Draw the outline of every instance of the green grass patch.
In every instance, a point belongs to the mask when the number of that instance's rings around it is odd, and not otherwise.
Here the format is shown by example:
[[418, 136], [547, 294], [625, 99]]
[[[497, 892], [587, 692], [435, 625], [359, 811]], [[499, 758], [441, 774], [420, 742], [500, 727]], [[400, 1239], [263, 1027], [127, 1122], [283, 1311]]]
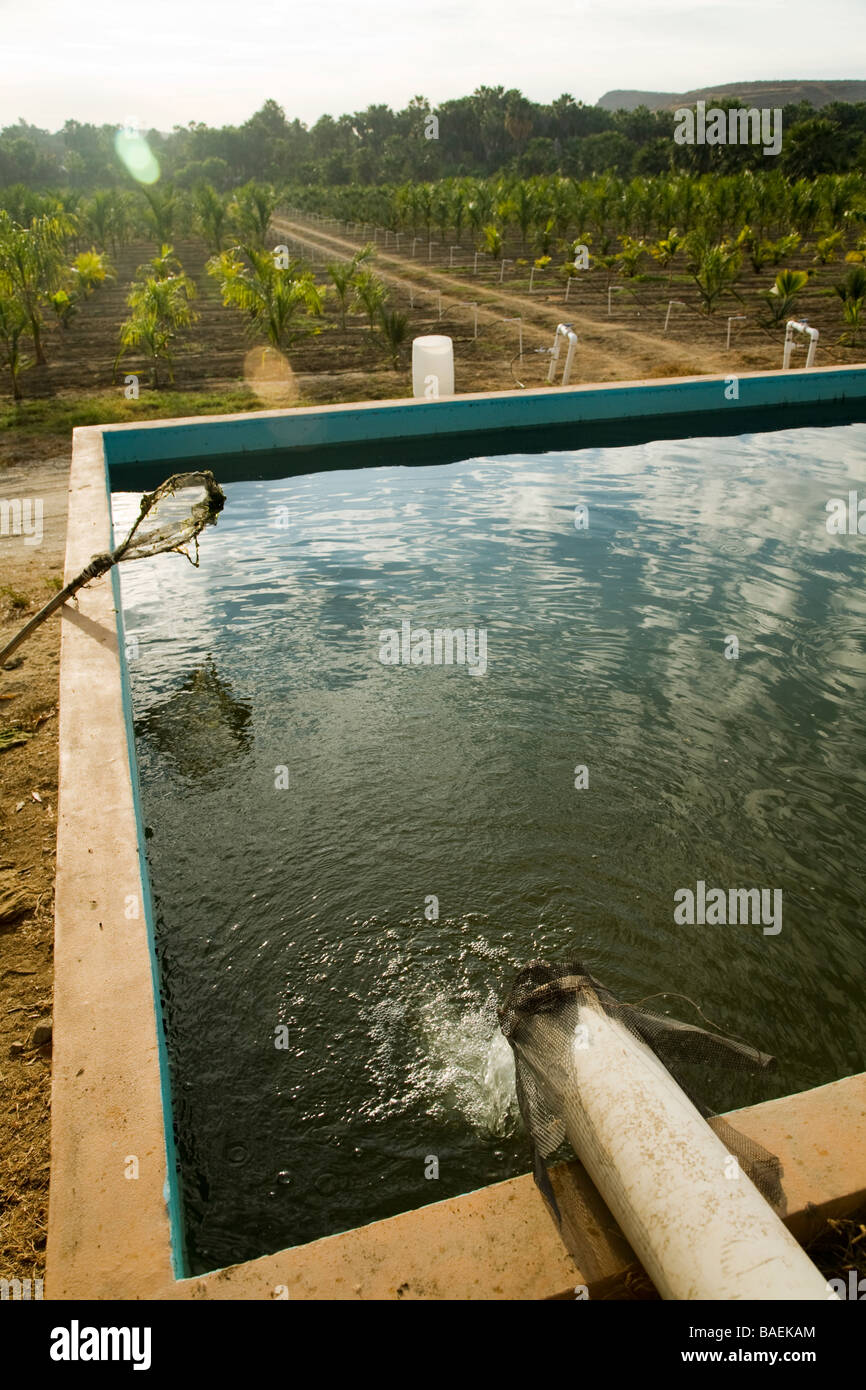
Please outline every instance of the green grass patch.
[[117, 392], [109, 391], [74, 397], [53, 397], [19, 402], [3, 401], [0, 405], [0, 431], [13, 430], [29, 434], [67, 434], [76, 427], [106, 424], [124, 424], [153, 419], [253, 411], [267, 409], [253, 393], [243, 386], [222, 391], [147, 391], [137, 400], [128, 400]]
[[0, 729], [0, 752], [3, 752], [14, 747], [23, 745], [33, 737], [32, 733], [17, 726], [13, 726], [5, 729]]
[[11, 608], [15, 610], [23, 610], [28, 608], [30, 603], [29, 597], [25, 594], [8, 585], [0, 586], [0, 594], [7, 599]]

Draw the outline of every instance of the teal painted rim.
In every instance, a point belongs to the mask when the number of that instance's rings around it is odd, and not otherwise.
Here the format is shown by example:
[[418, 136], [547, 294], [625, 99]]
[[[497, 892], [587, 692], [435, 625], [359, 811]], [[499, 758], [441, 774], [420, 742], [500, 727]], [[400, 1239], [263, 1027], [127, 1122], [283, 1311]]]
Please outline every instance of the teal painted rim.
[[[111, 572], [112, 591], [116, 610], [121, 692], [136, 833], [142, 908], [150, 963], [157, 1036], [158, 1060], [164, 1131], [167, 1175], [163, 1194], [169, 1222], [172, 1272], [176, 1279], [186, 1277], [187, 1266], [180, 1177], [174, 1127], [170, 1065], [161, 999], [161, 990], [155, 940], [155, 922], [152, 889], [146, 855], [137, 757], [135, 753], [134, 723], [122, 608], [119, 571], [116, 565]], [[112, 525], [112, 547], [115, 542]]]
[[[476, 453], [492, 438], [496, 447], [510, 439], [515, 451], [526, 447], [527, 432], [548, 431], [570, 441], [559, 447], [584, 447], [590, 435], [617, 442], [618, 435], [677, 437], [699, 434], [741, 434], [804, 423], [838, 423], [866, 415], [866, 368], [836, 368], [743, 376], [690, 379], [647, 384], [515, 392], [360, 407], [354, 404], [248, 415], [101, 427], [112, 489], [128, 484], [131, 470], [170, 463], [188, 467], [194, 461], [244, 460], [247, 468], [272, 467], [274, 453], [301, 455], [350, 447], [384, 451], [397, 445], [405, 455], [407, 442], [416, 446], [434, 441], [446, 456], [470, 443]], [[327, 460], [326, 467], [356, 467], [348, 456], [338, 463]], [[730, 395], [736, 381], [738, 397]]]

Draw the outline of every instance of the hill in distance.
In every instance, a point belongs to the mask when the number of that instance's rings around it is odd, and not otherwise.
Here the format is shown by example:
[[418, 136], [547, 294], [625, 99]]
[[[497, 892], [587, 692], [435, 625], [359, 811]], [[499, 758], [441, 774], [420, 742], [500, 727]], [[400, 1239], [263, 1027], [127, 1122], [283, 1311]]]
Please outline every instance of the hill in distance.
[[784, 80], [731, 83], [689, 91], [680, 94], [635, 90], [611, 90], [598, 99], [597, 106], [609, 111], [621, 109], [632, 111], [643, 105], [652, 110], [664, 110], [693, 105], [699, 100], [711, 101], [714, 97], [732, 97], [741, 99], [744, 105], [772, 108], [807, 100], [817, 109], [834, 101], [853, 102], [866, 102], [866, 80], [847, 80]]

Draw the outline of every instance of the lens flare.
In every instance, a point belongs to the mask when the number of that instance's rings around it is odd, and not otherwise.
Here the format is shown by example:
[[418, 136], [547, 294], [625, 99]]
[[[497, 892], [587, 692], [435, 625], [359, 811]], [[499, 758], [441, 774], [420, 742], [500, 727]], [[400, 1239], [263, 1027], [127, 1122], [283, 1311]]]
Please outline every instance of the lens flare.
[[260, 345], [251, 349], [245, 356], [243, 370], [244, 380], [249, 389], [267, 406], [276, 407], [287, 405], [296, 399], [298, 393], [294, 373], [286, 357], [273, 347]]
[[127, 128], [116, 131], [114, 143], [116, 154], [128, 172], [137, 182], [150, 185], [156, 182], [160, 174], [160, 167], [145, 138], [138, 131]]

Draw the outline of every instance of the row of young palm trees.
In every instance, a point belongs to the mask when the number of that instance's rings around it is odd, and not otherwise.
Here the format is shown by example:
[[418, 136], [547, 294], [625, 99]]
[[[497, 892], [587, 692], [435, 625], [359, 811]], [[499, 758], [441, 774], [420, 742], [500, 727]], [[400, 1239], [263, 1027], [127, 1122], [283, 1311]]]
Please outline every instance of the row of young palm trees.
[[553, 248], [591, 234], [601, 255], [618, 236], [660, 240], [675, 225], [684, 236], [695, 230], [716, 241], [735, 237], [747, 225], [761, 242], [796, 232], [804, 242], [837, 234], [845, 246], [863, 236], [866, 225], [866, 177], [862, 174], [821, 175], [814, 179], [788, 180], [779, 173], [746, 171], [726, 176], [675, 174], [620, 179], [608, 173], [583, 181], [561, 176], [450, 178], [433, 183], [369, 186], [275, 186], [252, 182], [223, 194], [204, 181], [187, 193], [168, 184], [132, 190], [112, 188], [86, 195], [73, 191], [41, 195], [20, 184], [0, 191], [0, 205], [22, 226], [41, 215], [73, 217], [82, 239], [114, 255], [131, 240], [147, 236], [162, 244], [190, 234], [200, 235], [214, 255], [233, 239], [262, 246], [274, 210], [285, 205], [408, 234], [457, 240], [466, 235], [480, 246], [485, 228], [494, 226], [504, 238], [518, 238], [523, 250], [549, 254]]
[[93, 249], [70, 256], [69, 243], [76, 230], [74, 217], [64, 212], [34, 216], [28, 225], [19, 224], [5, 209], [0, 211], [0, 369], [7, 373], [15, 401], [22, 399], [20, 376], [30, 365], [46, 365], [45, 327], [46, 315], [53, 315], [65, 328], [76, 313], [79, 303], [113, 274], [105, 256]]
[[[715, 241], [700, 229], [683, 236], [675, 227], [655, 243], [625, 235], [617, 238], [617, 249], [592, 255], [583, 243], [573, 243], [567, 254], [576, 256], [560, 267], [560, 275], [569, 279], [581, 273], [579, 267], [604, 270], [608, 290], [616, 273], [634, 284], [661, 278], [647, 270], [654, 262], [668, 272], [667, 287], [672, 289], [675, 270], [680, 282], [688, 282], [697, 293], [699, 311], [710, 317], [728, 295], [742, 302], [743, 296], [737, 288], [746, 258], [757, 276], [766, 266], [777, 267], [802, 247], [799, 233], [789, 233], [775, 240], [760, 239], [747, 224], [737, 237]], [[841, 234], [833, 233], [818, 239], [813, 248], [812, 263], [807, 269], [780, 269], [770, 287], [757, 290], [766, 327], [779, 327], [798, 307], [798, 301], [816, 271], [837, 259]], [[853, 264], [845, 280], [824, 288], [823, 293], [841, 299], [843, 321], [847, 328], [839, 342], [855, 347], [866, 305], [866, 243], [861, 242], [859, 248], [848, 252], [845, 259]], [[501, 238], [486, 228], [485, 247], [494, 257], [502, 254]], [[535, 259], [535, 267], [545, 269], [552, 258], [544, 256]]]
[[88, 198], [77, 192], [43, 195], [21, 184], [0, 191], [0, 370], [6, 374], [15, 401], [22, 399], [21, 376], [30, 367], [47, 365], [46, 322], [54, 319], [67, 328], [82, 301], [114, 274], [108, 259], [137, 237], [155, 238], [164, 251], [138, 272], [129, 297], [131, 316], [122, 329], [121, 354], [140, 343], [156, 362], [170, 356], [170, 345], [178, 330], [193, 322], [192, 284], [167, 249], [175, 232], [193, 232], [204, 237], [210, 249], [218, 252], [229, 235], [245, 239], [253, 248], [263, 246], [277, 198], [275, 190], [252, 182], [223, 197], [204, 184], [187, 200], [169, 186], [130, 191], [119, 189], [99, 190]]
[[292, 190], [294, 207], [363, 224], [368, 217], [385, 229], [415, 237], [422, 228], [425, 236], [466, 241], [498, 262], [506, 253], [509, 238], [518, 238], [522, 251], [536, 250], [535, 268], [551, 269], [552, 251], [561, 253], [560, 276], [578, 274], [576, 253], [585, 256], [580, 269], [602, 269], [608, 289], [615, 274], [633, 281], [658, 278], [648, 273], [654, 260], [673, 279], [675, 270], [697, 290], [700, 310], [712, 315], [726, 296], [741, 298], [736, 287], [746, 261], [757, 275], [767, 267], [778, 268], [798, 251], [811, 253], [809, 269], [780, 269], [770, 287], [760, 292], [766, 325], [773, 328], [791, 313], [816, 270], [843, 257], [855, 265], [846, 278], [825, 290], [839, 297], [845, 330], [840, 342], [855, 346], [866, 307], [862, 268], [866, 260], [866, 179], [856, 174], [790, 182], [780, 175], [748, 172], [724, 177], [676, 175], [622, 181], [608, 175], [582, 182], [557, 176], [528, 179], [449, 179], [436, 184], [405, 184], [395, 188]]
[[[195, 191], [199, 233], [213, 252], [206, 269], [218, 282], [223, 305], [241, 311], [250, 335], [283, 352], [300, 338], [322, 330], [318, 325], [326, 308], [326, 290], [318, 285], [311, 268], [279, 247], [275, 253], [264, 246], [275, 205], [274, 190], [254, 185], [246, 186], [240, 199], [221, 199], [206, 184]], [[38, 212], [25, 225], [0, 209], [0, 368], [7, 373], [14, 401], [22, 400], [21, 376], [30, 366], [47, 364], [45, 320], [52, 315], [66, 328], [82, 300], [114, 275], [106, 252], [93, 248], [73, 254], [83, 216], [89, 216], [88, 231], [95, 231], [93, 204], [76, 214], [61, 210]], [[158, 386], [163, 368], [169, 381], [174, 381], [173, 349], [179, 334], [195, 322], [195, 286], [166, 237], [156, 255], [137, 269], [127, 299], [130, 314], [122, 326], [116, 364], [133, 351], [150, 363], [152, 384]], [[349, 309], [366, 314], [372, 338], [379, 335], [395, 368], [409, 331], [408, 318], [390, 303], [387, 290], [368, 264], [374, 248], [366, 245], [349, 260], [327, 266], [331, 291], [344, 332]], [[173, 230], [173, 219], [165, 214], [170, 197], [153, 198], [154, 229], [165, 235]], [[108, 204], [99, 197], [95, 211], [101, 216]], [[102, 238], [110, 243], [110, 222], [104, 223]]]
[[495, 225], [506, 235], [519, 237], [522, 247], [548, 253], [552, 246], [592, 233], [597, 244], [627, 233], [640, 238], [661, 237], [674, 225], [685, 234], [697, 229], [714, 240], [735, 236], [744, 224], [752, 227], [761, 240], [796, 231], [804, 240], [834, 232], [862, 234], [866, 220], [866, 179], [862, 174], [822, 175], [814, 179], [787, 180], [780, 173], [748, 171], [725, 176], [676, 174], [620, 179], [608, 173], [583, 181], [563, 176], [452, 178], [433, 183], [406, 183], [400, 185], [286, 188], [285, 193], [295, 207], [348, 221], [374, 224], [392, 231], [428, 237], [472, 236], [478, 244], [485, 226]]
[[150, 239], [160, 245], [190, 235], [202, 236], [212, 252], [218, 252], [232, 238], [263, 245], [271, 218], [280, 198], [273, 187], [252, 181], [227, 194], [219, 194], [210, 184], [202, 183], [189, 192], [177, 190], [169, 183], [133, 189], [111, 188], [94, 191], [90, 196], [73, 189], [43, 195], [21, 183], [0, 190], [0, 205], [17, 224], [28, 227], [34, 218], [55, 217], [66, 225], [68, 238], [73, 244], [86, 243], [113, 256], [134, 240]]
[[[409, 318], [390, 304], [387, 289], [367, 264], [374, 247], [364, 246], [348, 261], [328, 265], [329, 286], [320, 288], [310, 267], [299, 259], [289, 257], [285, 246], [271, 250], [249, 243], [235, 243], [209, 258], [206, 271], [218, 282], [223, 305], [241, 312], [250, 336], [282, 354], [302, 338], [319, 333], [328, 291], [334, 296], [343, 332], [349, 310], [366, 314], [371, 338], [380, 335], [393, 368], [398, 368], [401, 348], [409, 333]], [[152, 386], [160, 386], [160, 372], [164, 364], [169, 382], [173, 381], [173, 344], [179, 332], [191, 325], [197, 316], [191, 304], [196, 290], [170, 245], [164, 243], [158, 255], [138, 269], [128, 300], [132, 313], [121, 329], [121, 342], [114, 368], [129, 351], [136, 351], [150, 362]]]

